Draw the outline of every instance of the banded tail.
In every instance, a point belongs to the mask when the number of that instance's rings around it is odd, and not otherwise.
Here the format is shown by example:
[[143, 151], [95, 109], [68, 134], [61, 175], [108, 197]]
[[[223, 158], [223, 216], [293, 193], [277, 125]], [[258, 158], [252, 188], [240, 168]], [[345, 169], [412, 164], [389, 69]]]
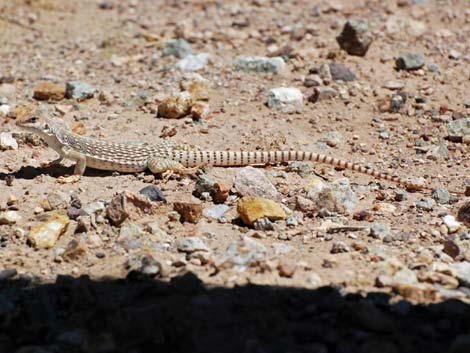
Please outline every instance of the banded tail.
[[432, 190], [432, 188], [416, 184], [402, 179], [398, 177], [382, 173], [375, 170], [366, 168], [358, 164], [349, 162], [321, 154], [311, 152], [299, 151], [200, 151], [191, 151], [173, 150], [171, 158], [177, 161], [187, 167], [194, 167], [206, 165], [217, 166], [242, 166], [295, 161], [309, 161], [326, 164], [337, 167], [354, 171], [371, 176], [380, 180], [386, 180], [398, 184], [400, 184], [409, 189], [418, 190]]

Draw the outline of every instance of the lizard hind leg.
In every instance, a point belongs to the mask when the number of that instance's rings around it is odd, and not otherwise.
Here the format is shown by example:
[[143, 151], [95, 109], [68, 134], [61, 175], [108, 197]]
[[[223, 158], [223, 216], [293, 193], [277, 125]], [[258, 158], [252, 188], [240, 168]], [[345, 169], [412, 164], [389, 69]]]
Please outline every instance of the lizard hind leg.
[[170, 176], [174, 173], [183, 174], [192, 174], [196, 172], [198, 168], [188, 168], [184, 166], [180, 163], [171, 159], [159, 158], [152, 157], [148, 160], [147, 165], [148, 169], [153, 173], [158, 174], [162, 174], [163, 180], [168, 180]]

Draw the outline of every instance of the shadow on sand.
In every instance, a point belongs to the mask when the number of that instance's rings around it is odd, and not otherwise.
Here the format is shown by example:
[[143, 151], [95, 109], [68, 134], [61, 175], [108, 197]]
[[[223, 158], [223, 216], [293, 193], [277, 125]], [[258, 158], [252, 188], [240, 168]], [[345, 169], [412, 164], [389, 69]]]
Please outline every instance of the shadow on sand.
[[390, 306], [388, 294], [369, 293], [365, 296], [355, 294], [343, 295], [334, 287], [325, 287], [313, 290], [292, 288], [250, 285], [231, 289], [205, 287], [195, 275], [189, 274], [172, 279], [169, 283], [130, 274], [127, 279], [108, 279], [93, 281], [86, 277], [58, 277], [54, 284], [35, 284], [25, 279], [8, 279], [0, 282], [0, 351], [23, 353], [71, 352], [248, 352], [252, 353], [269, 352], [344, 352], [385, 353], [394, 352], [459, 353], [470, 352], [470, 306], [460, 301], [452, 300], [430, 305], [414, 305], [404, 301]]

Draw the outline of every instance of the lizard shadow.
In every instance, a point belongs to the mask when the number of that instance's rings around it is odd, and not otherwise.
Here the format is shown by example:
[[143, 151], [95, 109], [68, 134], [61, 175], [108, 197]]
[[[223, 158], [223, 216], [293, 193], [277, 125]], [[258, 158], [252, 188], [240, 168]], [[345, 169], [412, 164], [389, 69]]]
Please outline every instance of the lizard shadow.
[[[4, 181], [10, 178], [17, 179], [22, 179], [31, 180], [41, 175], [47, 175], [55, 178], [68, 175], [73, 175], [74, 170], [73, 166], [69, 167], [58, 165], [57, 166], [53, 165], [54, 166], [41, 167], [23, 166], [18, 170], [14, 172], [8, 173], [0, 173], [0, 180]], [[113, 172], [109, 171], [104, 171], [88, 168], [85, 172], [84, 176], [97, 177], [102, 177], [111, 176]]]

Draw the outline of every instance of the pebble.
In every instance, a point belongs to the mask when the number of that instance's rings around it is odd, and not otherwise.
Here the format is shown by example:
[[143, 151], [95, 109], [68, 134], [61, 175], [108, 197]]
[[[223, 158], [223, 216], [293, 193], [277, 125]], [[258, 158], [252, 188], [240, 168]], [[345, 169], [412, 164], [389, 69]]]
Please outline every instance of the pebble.
[[382, 240], [389, 235], [390, 235], [391, 230], [389, 225], [385, 223], [379, 222], [375, 222], [377, 223], [372, 224], [370, 230], [370, 236], [376, 239], [378, 239]]
[[66, 90], [65, 85], [61, 84], [57, 84], [52, 82], [45, 81], [39, 83], [34, 89], [33, 98], [37, 100], [48, 100], [59, 101], [65, 98]]
[[186, 237], [177, 241], [176, 244], [178, 251], [188, 253], [196, 252], [197, 251], [202, 251], [211, 252], [210, 248], [206, 245], [202, 239], [198, 237]]
[[397, 113], [401, 111], [405, 106], [406, 100], [406, 96], [398, 94], [399, 95], [394, 95], [390, 100], [389, 108], [389, 112]]
[[242, 236], [241, 240], [230, 243], [224, 252], [216, 256], [214, 260], [214, 266], [218, 269], [224, 269], [233, 268], [239, 272], [244, 271], [250, 266], [258, 264], [266, 258], [267, 254], [267, 250], [263, 244], [247, 236]]
[[104, 202], [100, 201], [95, 201], [85, 206], [83, 210], [88, 214], [91, 215], [93, 214], [97, 215], [102, 213], [106, 210], [106, 206]]
[[443, 217], [443, 221], [446, 226], [447, 226], [449, 234], [455, 233], [461, 229], [462, 228], [462, 224], [456, 220], [454, 216], [450, 215], [447, 215]]
[[119, 230], [119, 237], [122, 239], [126, 238], [130, 239], [139, 237], [143, 232], [141, 226], [134, 222], [126, 222]]
[[223, 204], [219, 204], [208, 208], [203, 209], [203, 215], [208, 218], [218, 219], [217, 220], [221, 219], [224, 215], [230, 208], [228, 205]]
[[277, 203], [269, 199], [263, 198], [261, 197], [245, 196], [238, 201], [237, 206], [237, 210], [243, 222], [248, 225], [251, 225], [257, 220], [265, 217], [272, 221], [284, 219], [286, 218], [286, 214], [282, 207]]
[[337, 212], [343, 214], [352, 214], [358, 203], [358, 199], [350, 187], [350, 181], [346, 178], [341, 178], [326, 186], [317, 192], [308, 192], [307, 197], [314, 201], [318, 209], [324, 208], [332, 212]]
[[415, 201], [415, 206], [419, 209], [425, 211], [432, 211], [435, 206], [436, 206], [436, 202], [434, 199], [430, 198], [425, 198], [421, 200], [416, 202]]
[[311, 74], [306, 77], [304, 81], [304, 86], [309, 88], [312, 87], [323, 86], [324, 84], [323, 80], [321, 79], [319, 75], [315, 74]]
[[197, 120], [201, 120], [210, 118], [211, 112], [210, 107], [207, 103], [201, 102], [196, 102], [196, 103], [192, 105], [190, 112], [191, 116], [195, 119]]
[[61, 234], [65, 232], [70, 221], [66, 214], [66, 210], [56, 210], [58, 211], [53, 211], [48, 214], [48, 218], [47, 220], [32, 227], [27, 237], [29, 241], [32, 245], [36, 247], [47, 248], [51, 248], [55, 245], [59, 238]]
[[350, 252], [351, 250], [351, 249], [345, 242], [341, 241], [335, 241], [332, 245], [332, 247], [330, 251], [330, 253], [334, 254]]
[[310, 217], [314, 215], [318, 210], [318, 209], [316, 205], [313, 201], [300, 195], [299, 194], [296, 198], [296, 209], [299, 210], [305, 214], [305, 215]]
[[310, 164], [306, 162], [296, 161], [289, 163], [289, 170], [298, 174], [303, 178], [305, 178], [310, 174], [312, 169]]
[[343, 140], [343, 138], [342, 134], [336, 131], [332, 131], [328, 132], [322, 137], [317, 141], [321, 143], [325, 143], [330, 147], [335, 147], [342, 144]]
[[162, 51], [163, 56], [173, 56], [180, 59], [184, 58], [193, 53], [193, 51], [189, 43], [184, 39], [177, 39], [175, 40], [171, 40], [165, 43], [165, 46]]
[[289, 114], [300, 111], [303, 105], [303, 97], [302, 93], [299, 89], [291, 87], [283, 87], [279, 88], [275, 88], [268, 91], [268, 107], [281, 111], [282, 113]]
[[312, 94], [308, 97], [308, 101], [314, 103], [325, 100], [331, 99], [337, 96], [338, 92], [333, 88], [328, 86], [318, 86], [320, 87], [315, 87]]
[[7, 104], [0, 104], [0, 117], [7, 117], [9, 114], [11, 110], [11, 107]]
[[201, 203], [189, 202], [175, 202], [173, 206], [175, 211], [179, 213], [183, 221], [191, 223], [196, 223], [202, 218], [203, 212], [203, 206]]
[[17, 211], [9, 210], [11, 211], [6, 211], [0, 212], [0, 225], [11, 225], [20, 222], [22, 218], [18, 212]]
[[310, 272], [307, 278], [307, 286], [310, 288], [314, 289], [324, 285], [324, 283], [321, 277], [317, 273], [313, 272]]
[[200, 54], [193, 55], [189, 55], [182, 59], [176, 64], [176, 68], [185, 71], [195, 71], [202, 70], [207, 64], [210, 60], [212, 56], [208, 53], [198, 53]]
[[415, 70], [419, 69], [423, 67], [425, 63], [424, 55], [421, 53], [414, 52], [410, 52], [401, 55], [397, 58], [395, 63], [398, 70]]
[[146, 196], [150, 201], [157, 202], [161, 202], [165, 204], [167, 203], [167, 201], [161, 189], [158, 187], [154, 185], [149, 185], [139, 190], [139, 194]]
[[439, 66], [438, 65], [434, 63], [431, 63], [427, 65], [427, 69], [431, 72], [437, 72], [439, 70]]
[[255, 230], [266, 231], [272, 231], [276, 230], [276, 224], [272, 222], [267, 218], [260, 218], [253, 222], [253, 227]]
[[457, 220], [464, 223], [467, 227], [470, 227], [470, 202], [467, 202], [460, 207], [458, 211]]
[[106, 214], [114, 226], [119, 226], [127, 219], [134, 220], [138, 220], [144, 215], [155, 215], [159, 210], [159, 205], [151, 201], [145, 196], [128, 191], [124, 191], [114, 197], [113, 198], [106, 207]]
[[200, 100], [208, 100], [210, 97], [209, 92], [210, 86], [210, 82], [197, 73], [185, 73], [181, 82], [180, 81], [180, 86], [182, 90], [190, 93], [194, 101]]
[[65, 94], [67, 98], [76, 99], [79, 101], [85, 100], [93, 97], [95, 92], [97, 91], [96, 89], [87, 83], [80, 81], [68, 81], [66, 84], [66, 92]]
[[340, 63], [330, 63], [329, 66], [331, 77], [331, 78], [336, 81], [340, 81], [339, 80], [347, 82], [348, 81], [355, 81], [357, 78], [355, 74], [349, 69], [344, 65]]
[[288, 244], [283, 243], [279, 242], [276, 242], [271, 244], [272, 247], [275, 255], [285, 255], [293, 251], [294, 249], [294, 247]]
[[361, 56], [365, 56], [373, 40], [372, 34], [369, 30], [369, 26], [366, 20], [356, 18], [358, 19], [350, 19], [346, 22], [340, 35], [336, 38], [338, 43], [341, 48], [351, 55]]
[[160, 104], [158, 108], [158, 112], [159, 116], [166, 118], [170, 118], [175, 119], [183, 117], [190, 113], [193, 102], [192, 98], [191, 93], [184, 91], [172, 96], [165, 98]]
[[67, 207], [70, 200], [70, 196], [64, 192], [58, 191], [57, 192], [53, 192], [47, 195], [47, 198], [41, 202], [41, 204], [42, 208], [46, 211], [50, 211], [56, 209], [62, 209]]
[[466, 286], [464, 287], [470, 288], [470, 262], [468, 261], [463, 261], [461, 262], [449, 263], [449, 267], [456, 272], [457, 279], [458, 279], [461, 286]]
[[470, 135], [470, 118], [463, 118], [459, 119], [453, 120], [448, 123], [448, 135], [450, 139], [461, 139], [463, 136]]
[[17, 141], [13, 137], [11, 132], [3, 132], [1, 133], [0, 134], [0, 150], [16, 150], [18, 149], [18, 145]]
[[273, 73], [277, 74], [284, 70], [286, 66], [285, 61], [280, 57], [275, 57], [251, 56], [241, 56], [234, 59], [233, 65], [235, 68], [237, 70], [249, 72], [266, 73]]
[[281, 277], [285, 277], [289, 278], [293, 277], [294, 274], [297, 268], [297, 265], [295, 261], [288, 259], [281, 259], [279, 263], [277, 268]]
[[439, 187], [432, 191], [431, 197], [439, 204], [448, 204], [451, 198], [451, 196], [448, 190], [447, 189], [442, 187]]
[[269, 179], [262, 170], [249, 166], [243, 168], [239, 170], [234, 179], [234, 186], [238, 194], [242, 196], [257, 196], [275, 200], [280, 200], [281, 196]]
[[450, 49], [449, 55], [448, 55], [450, 59], [458, 60], [461, 56], [461, 53], [457, 51], [452, 49], [451, 51]]

